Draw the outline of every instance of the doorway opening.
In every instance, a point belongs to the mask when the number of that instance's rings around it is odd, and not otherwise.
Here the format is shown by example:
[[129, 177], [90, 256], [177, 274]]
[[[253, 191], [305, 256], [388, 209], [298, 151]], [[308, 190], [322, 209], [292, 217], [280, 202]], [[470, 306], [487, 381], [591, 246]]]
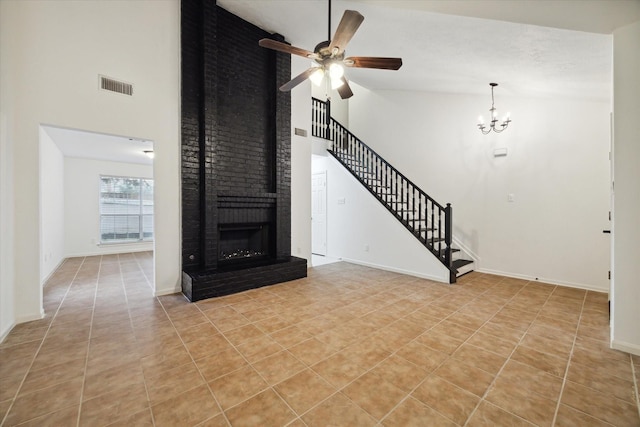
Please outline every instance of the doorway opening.
[[327, 254], [327, 175], [326, 171], [312, 173], [312, 254], [326, 256]]
[[154, 231], [153, 141], [135, 137], [126, 137], [41, 124], [39, 131], [40, 207], [39, 211], [40, 233], [40, 280], [42, 286], [63, 262], [68, 258], [123, 254], [139, 254], [141, 266], [151, 289], [155, 290], [154, 275], [155, 256], [154, 245]]
[[315, 267], [340, 261], [340, 258], [335, 256], [331, 251], [330, 242], [331, 237], [329, 220], [330, 216], [328, 200], [329, 200], [329, 168], [326, 147], [319, 151], [323, 154], [312, 154], [311, 197], [311, 265]]

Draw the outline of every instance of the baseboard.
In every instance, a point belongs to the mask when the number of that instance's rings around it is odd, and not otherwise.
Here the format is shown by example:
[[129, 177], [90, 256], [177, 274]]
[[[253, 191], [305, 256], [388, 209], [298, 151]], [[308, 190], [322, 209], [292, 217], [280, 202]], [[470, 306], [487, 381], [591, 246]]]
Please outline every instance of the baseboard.
[[16, 318], [15, 324], [25, 323], [28, 322], [36, 320], [40, 320], [44, 318], [45, 314], [43, 309], [41, 309], [39, 314], [32, 314], [21, 316]]
[[101, 250], [89, 251], [90, 252], [79, 253], [65, 254], [65, 259], [68, 258], [82, 257], [104, 255], [110, 255], [124, 253], [142, 252], [153, 251], [154, 247], [152, 243], [150, 244], [137, 244], [129, 244], [132, 246], [124, 245], [106, 245], [100, 246]]
[[354, 264], [365, 266], [382, 270], [394, 272], [435, 281], [448, 284], [449, 280], [448, 272], [446, 273], [446, 277], [441, 277], [408, 270], [396, 268], [394, 267], [361, 261], [347, 258], [340, 258], [342, 261]]
[[538, 282], [574, 288], [603, 293], [608, 293], [608, 289], [597, 288], [589, 285], [552, 279], [541, 277], [537, 277], [520, 274], [481, 268], [474, 270], [481, 273], [490, 274]]
[[7, 336], [8, 336], [15, 326], [17, 324], [14, 322], [10, 324], [4, 331], [0, 332], [0, 343], [2, 343]]
[[44, 288], [45, 287], [47, 282], [53, 275], [60, 266], [65, 262], [66, 258], [64, 256], [58, 263], [50, 272], [41, 282], [41, 286]]
[[0, 342], [1, 344], [4, 340], [10, 333], [17, 324], [24, 323], [37, 320], [41, 320], [45, 315], [44, 310], [40, 309], [40, 314], [32, 314], [18, 317], [8, 328], [0, 333]]
[[629, 343], [613, 339], [611, 343], [611, 348], [633, 354], [639, 356], [640, 356], [640, 345], [636, 344]]
[[154, 296], [157, 297], [167, 295], [169, 295], [182, 292], [182, 288], [181, 285], [177, 285], [176, 287], [172, 289], [168, 289], [154, 290]]

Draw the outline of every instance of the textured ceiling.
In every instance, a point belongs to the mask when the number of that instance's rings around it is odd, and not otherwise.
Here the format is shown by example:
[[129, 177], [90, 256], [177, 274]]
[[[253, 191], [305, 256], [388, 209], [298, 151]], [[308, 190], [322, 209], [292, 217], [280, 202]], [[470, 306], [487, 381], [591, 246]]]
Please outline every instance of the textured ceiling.
[[481, 18], [589, 32], [611, 34], [616, 28], [630, 24], [640, 19], [640, 0], [351, 0], [354, 2], [389, 7], [420, 10], [448, 14]]
[[[558, 95], [591, 99], [611, 99], [612, 80], [612, 29], [640, 20], [640, 0], [413, 0], [333, 0], [332, 26], [334, 31], [345, 9], [357, 10], [365, 16], [365, 20], [348, 47], [347, 55], [372, 56], [401, 56], [405, 65], [398, 71], [348, 69], [348, 77], [362, 86], [379, 89], [416, 90], [441, 92], [489, 94], [488, 82], [500, 82], [496, 97], [503, 94], [533, 96]], [[311, 50], [319, 42], [327, 39], [327, 0], [217, 0], [220, 6], [268, 31], [281, 33], [294, 45]], [[153, 142], [45, 126], [45, 130], [66, 156], [152, 164], [141, 151], [152, 148]]]
[[[345, 8], [357, 10], [365, 16], [365, 20], [348, 47], [347, 55], [372, 56], [400, 56], [405, 64], [399, 71], [348, 69], [348, 77], [362, 86], [374, 89], [414, 90], [456, 93], [489, 94], [488, 82], [499, 82], [496, 94], [535, 96], [557, 95], [593, 99], [610, 99], [612, 82], [612, 36], [606, 33], [619, 26], [640, 18], [640, 0], [610, 1], [460, 1], [392, 1], [360, 0], [350, 1], [334, 0], [332, 8], [332, 28], [333, 32]], [[311, 50], [319, 42], [327, 38], [327, 1], [320, 0], [217, 0], [220, 6], [268, 31], [281, 33], [294, 45]], [[478, 18], [461, 14], [483, 16]], [[563, 26], [571, 29], [553, 27]]]

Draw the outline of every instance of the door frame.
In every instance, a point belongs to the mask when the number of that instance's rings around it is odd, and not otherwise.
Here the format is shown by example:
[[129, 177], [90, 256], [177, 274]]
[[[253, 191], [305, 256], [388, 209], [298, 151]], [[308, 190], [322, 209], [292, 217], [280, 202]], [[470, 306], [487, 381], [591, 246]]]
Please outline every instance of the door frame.
[[314, 255], [327, 256], [327, 230], [328, 230], [326, 217], [328, 216], [327, 209], [327, 170], [317, 172], [312, 172], [312, 187], [311, 192], [313, 198], [313, 187], [314, 177], [318, 175], [324, 175], [324, 189], [325, 187], [324, 196], [325, 215], [324, 230], [324, 237], [325, 235], [324, 244], [324, 253], [321, 253], [314, 251], [314, 237], [316, 237], [315, 228], [313, 224], [314, 223], [313, 214], [313, 199], [312, 202], [312, 208], [311, 210], [312, 216], [311, 220], [312, 224], [311, 229], [312, 233], [311, 238], [311, 253]]

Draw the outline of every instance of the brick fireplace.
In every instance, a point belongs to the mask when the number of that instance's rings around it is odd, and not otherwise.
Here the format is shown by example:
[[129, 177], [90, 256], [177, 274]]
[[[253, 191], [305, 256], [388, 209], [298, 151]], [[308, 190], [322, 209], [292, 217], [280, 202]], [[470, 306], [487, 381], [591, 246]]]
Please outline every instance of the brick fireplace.
[[290, 79], [290, 59], [288, 55], [258, 47], [258, 40], [267, 36], [283, 42], [283, 36], [270, 34], [217, 6], [213, 0], [181, 0], [182, 95], [182, 237], [183, 293], [192, 301], [229, 294], [306, 276], [306, 260], [291, 256], [290, 129], [291, 106], [289, 93], [278, 92], [278, 84]]

